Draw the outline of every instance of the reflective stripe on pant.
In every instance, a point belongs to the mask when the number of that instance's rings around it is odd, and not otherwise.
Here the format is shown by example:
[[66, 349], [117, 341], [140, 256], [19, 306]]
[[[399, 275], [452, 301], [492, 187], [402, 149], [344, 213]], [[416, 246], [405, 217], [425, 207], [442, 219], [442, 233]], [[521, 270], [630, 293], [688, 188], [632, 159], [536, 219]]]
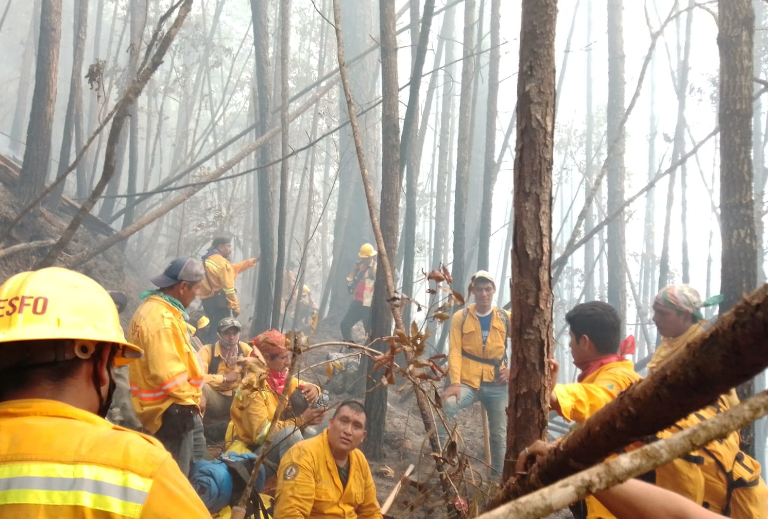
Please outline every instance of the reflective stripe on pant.
[[151, 479], [141, 477], [131, 472], [98, 465], [50, 463], [45, 462], [37, 463], [9, 463], [0, 465], [0, 517], [3, 505], [63, 506], [78, 506], [107, 512], [131, 518], [139, 518], [152, 484]]
[[[470, 406], [479, 400], [485, 408], [488, 416], [492, 467], [496, 473], [496, 477], [500, 477], [503, 467], [506, 445], [506, 409], [508, 401], [508, 388], [507, 384], [482, 383], [480, 389], [475, 389], [465, 384], [461, 384], [461, 395], [459, 399], [449, 398], [443, 402], [443, 409], [448, 419], [452, 420], [457, 412]], [[439, 426], [441, 443], [444, 447], [446, 435], [444, 429]]]

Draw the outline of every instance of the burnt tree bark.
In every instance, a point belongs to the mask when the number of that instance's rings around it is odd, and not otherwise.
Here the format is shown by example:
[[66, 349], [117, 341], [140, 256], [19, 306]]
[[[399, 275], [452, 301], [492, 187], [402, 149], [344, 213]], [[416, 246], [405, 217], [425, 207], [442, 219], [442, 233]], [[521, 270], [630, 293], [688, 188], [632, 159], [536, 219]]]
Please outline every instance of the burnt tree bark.
[[53, 122], [57, 91], [58, 62], [61, 34], [61, 24], [62, 4], [61, 0], [51, 0], [42, 3], [34, 89], [30, 117], [27, 130], [26, 143], [17, 189], [25, 206], [44, 188], [50, 159]]
[[[270, 328], [273, 297], [280, 297], [274, 293], [273, 286], [275, 241], [273, 227], [273, 209], [272, 190], [274, 167], [268, 167], [258, 173], [258, 217], [260, 252], [258, 283], [258, 290], [255, 296], [256, 304], [254, 317], [250, 331], [253, 336]], [[260, 0], [251, 0], [252, 24], [254, 36], [257, 109], [257, 121], [256, 138], [263, 136], [270, 129], [271, 95], [269, 73], [269, 46], [267, 13], [265, 3]], [[259, 150], [257, 165], [264, 166], [272, 161], [272, 145], [268, 143]]]
[[[606, 141], [612, 145], [607, 160], [607, 208], [609, 215], [624, 202], [624, 189], [625, 171], [624, 167], [625, 129], [621, 123], [624, 114], [625, 98], [625, 77], [624, 70], [625, 62], [623, 32], [623, 0], [608, 0], [608, 82], [607, 127]], [[626, 255], [625, 236], [625, 222], [622, 214], [608, 225], [608, 274], [607, 287], [608, 303], [617, 309], [622, 319], [622, 336], [624, 336], [626, 317], [626, 286], [624, 270], [624, 259]]]
[[[727, 311], [757, 284], [757, 247], [753, 206], [753, 174], [751, 153], [752, 127], [752, 89], [754, 13], [750, 0], [733, 0], [720, 4], [718, 44], [720, 57], [720, 90], [719, 121], [721, 129], [720, 162], [720, 196], [722, 251], [721, 256], [721, 293], [725, 296], [720, 308], [721, 313]], [[742, 449], [754, 457], [754, 425], [742, 430]], [[754, 383], [751, 379], [738, 388], [739, 397], [744, 398], [754, 393]]]
[[[397, 256], [396, 251], [398, 239], [400, 195], [402, 180], [400, 173], [400, 140], [397, 59], [397, 42], [396, 33], [395, 0], [380, 0], [380, 22], [382, 101], [382, 185], [380, 209], [381, 234], [389, 257], [393, 259]], [[367, 358], [367, 387], [365, 406], [370, 419], [366, 423], [368, 441], [364, 445], [365, 454], [371, 459], [378, 460], [383, 458], [383, 436], [386, 422], [387, 400], [387, 386], [373, 388], [381, 382], [382, 371], [373, 372], [374, 363]], [[387, 299], [386, 274], [384, 266], [380, 264], [377, 270], [371, 313], [371, 337], [375, 338], [391, 335], [392, 315]], [[377, 347], [382, 350], [389, 348], [389, 343], [378, 343]]]
[[536, 439], [545, 439], [549, 407], [549, 359], [553, 357], [553, 329], [552, 320], [553, 298], [551, 286], [551, 225], [555, 108], [555, 38], [557, 11], [557, 0], [523, 0], [520, 45], [520, 63], [518, 81], [517, 139], [514, 169], [514, 218], [511, 295], [512, 305], [512, 341], [514, 345], [510, 367], [507, 443], [504, 472], [504, 481], [513, 474], [515, 461], [519, 452]]

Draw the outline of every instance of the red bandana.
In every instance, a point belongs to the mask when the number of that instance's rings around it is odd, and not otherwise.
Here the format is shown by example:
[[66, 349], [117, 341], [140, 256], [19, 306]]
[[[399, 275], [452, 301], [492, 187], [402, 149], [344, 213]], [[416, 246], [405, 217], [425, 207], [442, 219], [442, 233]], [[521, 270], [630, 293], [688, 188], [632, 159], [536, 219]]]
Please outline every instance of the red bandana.
[[585, 362], [574, 363], [581, 372], [577, 379], [578, 382], [582, 382], [586, 378], [600, 368], [608, 364], [625, 360], [625, 355], [630, 355], [635, 353], [635, 340], [634, 336], [630, 335], [621, 343], [618, 354], [612, 354], [597, 358], [591, 361]]
[[282, 394], [285, 384], [287, 380], [288, 371], [279, 372], [272, 370], [270, 370], [267, 378], [267, 382], [272, 389], [276, 392]]

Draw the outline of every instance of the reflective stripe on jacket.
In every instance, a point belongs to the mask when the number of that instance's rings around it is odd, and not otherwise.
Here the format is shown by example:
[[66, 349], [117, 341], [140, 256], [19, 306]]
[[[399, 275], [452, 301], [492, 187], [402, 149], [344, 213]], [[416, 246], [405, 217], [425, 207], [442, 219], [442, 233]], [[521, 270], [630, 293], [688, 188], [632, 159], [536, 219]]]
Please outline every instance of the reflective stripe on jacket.
[[334, 459], [330, 451], [327, 428], [322, 435], [300, 442], [289, 450], [282, 459], [277, 474], [276, 502], [274, 517], [282, 519], [345, 519], [349, 518], [368, 519], [382, 519], [380, 507], [376, 499], [376, 490], [368, 463], [361, 451], [356, 449], [349, 454], [349, 477], [346, 487], [342, 485]]
[[[231, 407], [230, 413], [234, 427], [234, 438], [242, 441], [248, 445], [260, 445], [264, 441], [269, 430], [274, 427], [276, 432], [286, 427], [302, 427], [306, 424], [301, 416], [284, 420], [278, 420], [275, 424], [271, 424], [278, 404], [278, 394], [270, 388], [266, 381], [256, 374], [249, 374], [243, 382], [241, 388], [236, 391]], [[311, 384], [292, 377], [291, 383], [284, 397], [288, 398], [299, 385]]]
[[[229, 383], [224, 381], [224, 375], [232, 371], [241, 374], [244, 370], [242, 366], [237, 365], [231, 370], [227, 365], [222, 356], [221, 347], [218, 340], [214, 345], [209, 344], [202, 347], [198, 352], [202, 370], [204, 374], [204, 382], [213, 389], [230, 397], [240, 383], [241, 376], [235, 382]], [[252, 347], [245, 343], [240, 341], [239, 348], [242, 352], [242, 356], [247, 357], [251, 356]], [[212, 358], [221, 359], [218, 364], [215, 374], [208, 373]], [[211, 352], [213, 348], [213, 356]]]
[[462, 383], [479, 389], [481, 382], [495, 382], [495, 370], [494, 366], [478, 362], [462, 355], [462, 350], [475, 356], [488, 359], [500, 359], [505, 355], [507, 329], [499, 316], [499, 312], [505, 312], [510, 319], [511, 314], [505, 310], [494, 307], [490, 332], [484, 346], [482, 340], [482, 329], [475, 310], [475, 303], [467, 306], [467, 317], [463, 318], [464, 309], [458, 311], [452, 316], [449, 340], [449, 374], [451, 383]]
[[[229, 304], [229, 308], [236, 312], [240, 312], [240, 308], [235, 289], [235, 280], [238, 275], [257, 264], [254, 258], [233, 264], [219, 254], [213, 254], [204, 261], [204, 267], [206, 271], [206, 277], [202, 282], [199, 297], [202, 299], [208, 299], [213, 296], [215, 292], [222, 291], [226, 294]], [[211, 323], [214, 327], [219, 323]]]
[[131, 321], [128, 332], [129, 341], [140, 346], [144, 351], [143, 357], [129, 364], [129, 378], [133, 404], [139, 419], [146, 430], [153, 434], [162, 426], [162, 415], [171, 404], [199, 406], [202, 392], [201, 387], [205, 376], [190, 343], [189, 329], [180, 311], [158, 296], [152, 295], [145, 300], [137, 310]]
[[175, 518], [195, 519], [211, 517], [203, 504], [170, 455], [157, 440], [112, 424], [93, 414], [57, 401], [32, 399], [0, 402], [0, 517], [48, 519]]

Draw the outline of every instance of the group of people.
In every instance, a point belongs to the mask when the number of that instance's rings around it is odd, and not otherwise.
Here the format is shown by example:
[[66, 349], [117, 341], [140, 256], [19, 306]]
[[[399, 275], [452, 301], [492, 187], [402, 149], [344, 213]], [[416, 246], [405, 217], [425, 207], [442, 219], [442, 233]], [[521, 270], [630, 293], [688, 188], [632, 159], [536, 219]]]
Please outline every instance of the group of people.
[[[333, 517], [382, 518], [370, 467], [359, 447], [366, 434], [366, 410], [359, 402], [347, 399], [330, 412], [318, 385], [289, 375], [293, 351], [284, 334], [271, 329], [246, 342], [242, 341], [235, 276], [257, 263], [256, 259], [230, 264], [231, 242], [217, 237], [203, 259], [181, 258], [171, 261], [163, 273], [149, 280], [156, 287], [143, 293], [124, 336], [117, 310], [128, 303], [111, 295], [86, 275], [55, 267], [15, 275], [0, 286], [0, 494], [0, 517], [152, 517], [210, 517], [215, 510], [208, 510], [187, 479], [195, 462], [206, 456], [205, 429], [217, 421], [228, 424], [222, 438], [226, 451], [258, 454], [269, 445], [264, 462], [276, 480], [274, 517], [282, 519]], [[663, 517], [709, 518], [715, 513], [737, 518], [768, 519], [768, 488], [760, 477], [760, 465], [740, 450], [738, 432], [634, 480], [572, 505], [575, 517], [632, 519]], [[492, 470], [499, 478], [505, 461], [506, 415], [509, 373], [510, 313], [493, 305], [497, 282], [488, 271], [476, 272], [469, 288], [475, 302], [456, 312], [451, 318], [446, 389], [442, 393], [443, 408], [452, 430], [438, 429], [443, 442], [455, 431], [456, 413], [478, 401], [485, 407], [489, 426]], [[550, 407], [567, 421], [582, 423], [641, 378], [624, 354], [619, 313], [608, 304], [594, 301], [578, 305], [566, 314], [573, 362], [581, 372], [575, 384], [557, 384], [558, 364], [552, 360]], [[665, 287], [655, 299], [653, 319], [663, 339], [648, 367], [657, 369], [703, 329], [702, 300], [689, 285]], [[375, 248], [365, 243], [348, 281], [353, 300], [341, 328], [345, 340], [351, 340], [351, 328], [360, 320], [367, 324], [375, 277]], [[115, 368], [126, 366], [132, 405], [143, 432], [132, 431], [105, 420], [117, 387]], [[739, 402], [733, 391], [646, 441], [664, 438], [727, 409]], [[199, 295], [211, 323], [207, 337], [191, 326], [187, 308]], [[524, 471], [535, 456], [546, 454], [555, 444], [538, 441], [525, 450], [517, 461], [517, 471]], [[282, 398], [286, 411], [274, 419]]]

